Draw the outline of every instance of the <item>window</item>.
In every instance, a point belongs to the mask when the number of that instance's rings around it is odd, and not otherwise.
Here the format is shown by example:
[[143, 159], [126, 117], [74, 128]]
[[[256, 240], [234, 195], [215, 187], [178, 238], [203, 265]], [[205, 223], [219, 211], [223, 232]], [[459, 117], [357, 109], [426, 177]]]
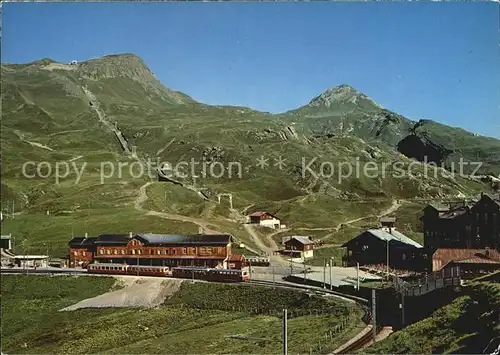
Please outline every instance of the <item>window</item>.
[[74, 256], [78, 256], [78, 251], [74, 251], [73, 255], [74, 253]]
[[122, 249], [121, 252], [122, 255], [124, 255], [126, 251], [124, 250], [126, 249]]
[[118, 255], [118, 250], [116, 249], [114, 249], [113, 252], [114, 255]]
[[157, 251], [157, 255], [160, 255], [161, 254], [161, 250], [158, 249]]
[[104, 254], [104, 250], [100, 249], [99, 252], [99, 254], [103, 255]]
[[86, 251], [82, 251], [82, 255], [85, 256], [86, 256]]
[[135, 255], [133, 254], [135, 254], [135, 250], [133, 249], [130, 250], [131, 254]]
[[183, 254], [187, 254], [187, 249], [185, 246], [183, 249]]

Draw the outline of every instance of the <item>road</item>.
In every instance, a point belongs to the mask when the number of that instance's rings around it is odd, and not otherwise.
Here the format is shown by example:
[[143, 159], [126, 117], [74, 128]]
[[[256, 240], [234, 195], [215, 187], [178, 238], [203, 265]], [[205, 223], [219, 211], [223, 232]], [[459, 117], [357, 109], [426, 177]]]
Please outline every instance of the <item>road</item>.
[[174, 214], [150, 210], [143, 209], [142, 206], [148, 199], [147, 192], [147, 187], [151, 185], [154, 182], [147, 182], [139, 188], [139, 193], [137, 197], [134, 202], [134, 208], [139, 211], [144, 212], [148, 215], [156, 216], [162, 218], [166, 219], [179, 221], [184, 222], [189, 222], [197, 225], [207, 234], [222, 234], [222, 232], [209, 228], [207, 222], [201, 219], [196, 218], [192, 217]]

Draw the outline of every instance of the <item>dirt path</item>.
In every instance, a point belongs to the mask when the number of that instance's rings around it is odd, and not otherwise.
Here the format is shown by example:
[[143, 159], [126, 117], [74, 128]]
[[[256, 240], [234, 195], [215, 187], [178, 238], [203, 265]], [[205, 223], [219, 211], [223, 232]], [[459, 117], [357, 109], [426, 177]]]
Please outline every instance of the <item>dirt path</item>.
[[72, 311], [84, 308], [104, 308], [117, 307], [122, 308], [126, 307], [131, 308], [143, 307], [150, 308], [156, 307], [162, 304], [170, 296], [178, 291], [183, 280], [175, 279], [153, 278], [148, 278], [131, 276], [118, 277], [115, 286], [121, 287], [118, 290], [110, 291], [95, 297], [83, 300], [75, 304], [62, 309], [59, 311]]
[[270, 242], [270, 247], [264, 244], [260, 237], [256, 232], [251, 224], [244, 224], [243, 226], [247, 233], [252, 239], [256, 245], [262, 250], [269, 255], [270, 260], [271, 264], [283, 266], [287, 266], [288, 262], [279, 256], [274, 254], [279, 248], [273, 239], [269, 235], [265, 238]]
[[[348, 225], [367, 219], [374, 217], [380, 218], [391, 214], [398, 210], [401, 206], [403, 200], [393, 200], [390, 206], [377, 215], [372, 215], [372, 214], [361, 217], [354, 219], [342, 222], [338, 224], [333, 228], [327, 229], [329, 228], [321, 229], [311, 229], [314, 230], [331, 230], [335, 233], [338, 232], [343, 225]], [[324, 238], [320, 238], [322, 239], [326, 238], [326, 235]]]
[[203, 220], [197, 218], [174, 214], [143, 209], [142, 206], [148, 199], [147, 192], [147, 187], [151, 185], [154, 182], [147, 182], [139, 188], [139, 193], [134, 202], [134, 208], [139, 211], [146, 212], [146, 215], [150, 215], [155, 216], [166, 219], [179, 221], [184, 222], [189, 222], [197, 225], [203, 229], [204, 233], [209, 234], [221, 234], [221, 232], [212, 229], [208, 227], [209, 223]]

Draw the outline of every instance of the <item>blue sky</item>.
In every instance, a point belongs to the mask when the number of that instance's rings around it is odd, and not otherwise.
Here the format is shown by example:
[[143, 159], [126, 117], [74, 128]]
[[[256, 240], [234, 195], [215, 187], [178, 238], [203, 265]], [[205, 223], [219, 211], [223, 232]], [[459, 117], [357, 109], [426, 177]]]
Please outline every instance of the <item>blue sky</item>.
[[46, 57], [65, 62], [124, 52], [138, 54], [166, 86], [182, 91], [204, 103], [248, 106], [263, 111], [280, 112], [299, 107], [330, 87], [346, 83], [365, 93], [381, 105], [415, 120], [426, 118], [492, 136], [500, 137], [500, 63], [499, 4], [491, 2], [451, 3], [434, 2], [354, 3], [316, 2], [288, 3], [175, 2], [171, 3], [132, 3], [6, 3], [3, 7], [2, 62], [23, 63]]

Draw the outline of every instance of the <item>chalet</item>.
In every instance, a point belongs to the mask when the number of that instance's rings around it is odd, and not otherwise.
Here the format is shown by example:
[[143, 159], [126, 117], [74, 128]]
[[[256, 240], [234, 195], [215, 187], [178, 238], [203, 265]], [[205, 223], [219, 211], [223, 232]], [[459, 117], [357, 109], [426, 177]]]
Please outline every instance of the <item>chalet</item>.
[[261, 226], [270, 228], [277, 229], [281, 228], [281, 220], [272, 214], [267, 212], [253, 212], [249, 217], [250, 223], [253, 224], [257, 224]]
[[421, 258], [422, 250], [422, 246], [393, 228], [386, 230], [383, 227], [378, 229], [370, 229], [360, 234], [341, 246], [347, 249], [343, 261], [346, 266], [352, 266], [358, 263], [361, 265], [372, 265], [387, 264], [387, 257], [389, 254], [389, 265], [394, 268], [417, 268], [411, 265]]
[[231, 254], [231, 244], [233, 240], [232, 236], [227, 234], [214, 235], [210, 234], [186, 235], [151, 234], [133, 234], [128, 235], [118, 234], [106, 234], [98, 236], [94, 243], [96, 248], [94, 259], [99, 262], [120, 263], [159, 266], [186, 266], [219, 267], [226, 268]]
[[380, 219], [380, 223], [382, 227], [382, 228], [389, 229], [394, 229], [395, 227], [396, 218], [394, 217], [384, 217]]
[[69, 267], [80, 267], [84, 268], [93, 261], [96, 249], [95, 243], [96, 237], [89, 237], [86, 233], [84, 237], [78, 237], [72, 238], [68, 244], [69, 246]]
[[285, 249], [281, 253], [289, 255], [295, 258], [300, 258], [305, 259], [313, 257], [314, 249], [314, 243], [310, 237], [298, 236], [292, 236], [284, 242]]
[[470, 204], [464, 202], [457, 204], [448, 204], [447, 206], [429, 205], [423, 210], [424, 214], [421, 218], [423, 224], [424, 234], [424, 246], [431, 249], [442, 248], [483, 248], [488, 247], [500, 250], [500, 197], [482, 194], [478, 202]]

